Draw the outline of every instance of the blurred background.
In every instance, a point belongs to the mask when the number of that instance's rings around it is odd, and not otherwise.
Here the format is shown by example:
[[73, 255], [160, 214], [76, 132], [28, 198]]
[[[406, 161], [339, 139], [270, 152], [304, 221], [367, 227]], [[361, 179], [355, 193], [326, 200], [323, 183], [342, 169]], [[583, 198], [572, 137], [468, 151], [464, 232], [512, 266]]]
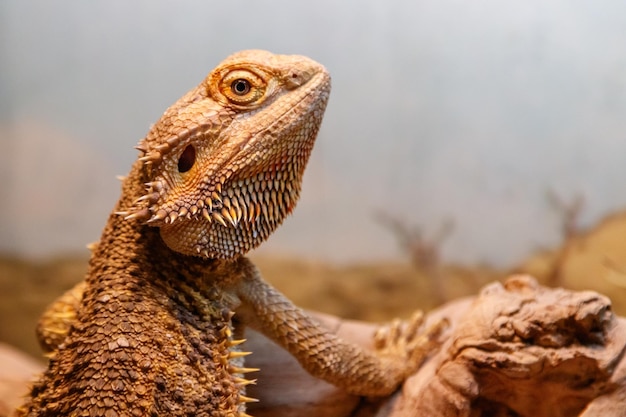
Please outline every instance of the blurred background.
[[359, 319], [380, 320], [420, 307], [431, 308], [451, 298], [474, 293], [484, 284], [516, 271], [534, 273], [544, 284], [596, 289], [610, 295], [620, 312], [625, 282], [626, 131], [626, 3], [609, 1], [529, 0], [522, 2], [438, 0], [250, 1], [42, 1], [5, 0], [0, 3], [0, 317], [0, 339], [36, 354], [32, 328], [44, 305], [82, 277], [88, 255], [85, 245], [96, 240], [120, 191], [115, 175], [125, 174], [138, 154], [133, 148], [163, 111], [232, 52], [252, 48], [307, 55], [326, 65], [334, 78], [331, 99], [305, 178], [302, 199], [293, 216], [253, 255], [267, 278], [303, 306]]

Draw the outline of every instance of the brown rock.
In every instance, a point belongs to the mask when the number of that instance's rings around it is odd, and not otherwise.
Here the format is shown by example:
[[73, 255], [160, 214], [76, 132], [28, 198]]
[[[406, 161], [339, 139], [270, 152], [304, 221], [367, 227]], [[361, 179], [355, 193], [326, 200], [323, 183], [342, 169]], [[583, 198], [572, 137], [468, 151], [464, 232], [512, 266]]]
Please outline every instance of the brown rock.
[[503, 284], [497, 283], [486, 286], [466, 310], [460, 320], [456, 321], [451, 336], [431, 362], [405, 383], [402, 396], [388, 416], [489, 416], [551, 417], [583, 415], [587, 417], [601, 415], [605, 417], [622, 416], [626, 408], [623, 366], [619, 366], [626, 342], [626, 321], [613, 316], [608, 298], [593, 292], [577, 292], [541, 287], [529, 276], [513, 276]]

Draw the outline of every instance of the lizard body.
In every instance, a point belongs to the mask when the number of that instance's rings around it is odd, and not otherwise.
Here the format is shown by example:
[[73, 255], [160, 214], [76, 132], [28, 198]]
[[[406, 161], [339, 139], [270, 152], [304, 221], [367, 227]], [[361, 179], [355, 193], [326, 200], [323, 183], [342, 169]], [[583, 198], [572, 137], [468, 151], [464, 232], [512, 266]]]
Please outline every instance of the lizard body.
[[123, 183], [121, 196], [92, 254], [85, 283], [76, 288], [80, 295], [65, 296], [45, 314], [40, 324], [40, 336], [51, 351], [49, 367], [35, 384], [17, 415], [24, 416], [246, 416], [245, 404], [254, 400], [245, 396], [246, 373], [254, 370], [243, 366], [243, 357], [249, 353], [239, 351], [245, 325], [259, 330], [293, 354], [309, 372], [359, 395], [385, 395], [391, 393], [404, 378], [418, 367], [438, 329], [431, 329], [425, 337], [418, 337], [419, 318], [403, 327], [397, 324], [377, 339], [378, 352], [369, 352], [345, 342], [329, 333], [266, 282], [244, 254], [264, 241], [291, 211], [298, 199], [303, 171], [317, 135], [330, 90], [330, 78], [323, 66], [305, 57], [276, 55], [263, 51], [243, 51], [226, 59], [198, 86], [169, 108], [137, 147], [141, 154]]

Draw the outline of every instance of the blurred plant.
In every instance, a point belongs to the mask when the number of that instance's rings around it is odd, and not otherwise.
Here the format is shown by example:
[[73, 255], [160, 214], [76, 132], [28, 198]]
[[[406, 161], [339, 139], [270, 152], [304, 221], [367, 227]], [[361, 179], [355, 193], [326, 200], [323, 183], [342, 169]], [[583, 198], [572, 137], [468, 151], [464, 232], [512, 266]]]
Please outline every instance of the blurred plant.
[[410, 258], [413, 265], [417, 270], [428, 278], [437, 304], [441, 304], [447, 300], [444, 283], [445, 279], [441, 264], [441, 247], [445, 240], [450, 236], [454, 229], [454, 222], [450, 219], [443, 221], [434, 236], [430, 239], [425, 237], [421, 227], [416, 225], [412, 225], [400, 218], [384, 211], [377, 211], [374, 216], [376, 221], [391, 232], [398, 242], [400, 247]]
[[546, 278], [546, 284], [553, 287], [564, 286], [563, 266], [568, 256], [576, 244], [576, 237], [580, 236], [584, 231], [580, 224], [580, 217], [586, 201], [585, 196], [578, 192], [570, 201], [566, 201], [551, 188], [546, 191], [546, 198], [549, 204], [552, 208], [559, 215], [561, 224], [561, 235], [562, 243], [558, 252], [554, 259], [551, 269]]

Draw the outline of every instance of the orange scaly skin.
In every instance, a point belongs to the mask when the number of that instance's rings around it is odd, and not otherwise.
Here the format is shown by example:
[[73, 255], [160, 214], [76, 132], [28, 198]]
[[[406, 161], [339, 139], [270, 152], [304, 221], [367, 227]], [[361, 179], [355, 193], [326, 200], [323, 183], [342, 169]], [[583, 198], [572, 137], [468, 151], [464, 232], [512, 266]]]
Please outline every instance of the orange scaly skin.
[[244, 51], [227, 58], [199, 85], [168, 109], [137, 148], [142, 152], [123, 184], [121, 197], [93, 251], [86, 281], [64, 296], [43, 316], [39, 329], [42, 344], [51, 351], [49, 367], [32, 388], [30, 396], [17, 413], [22, 416], [84, 415], [89, 416], [246, 416], [245, 374], [253, 370], [243, 367], [243, 353], [238, 350], [244, 325], [256, 328], [291, 352], [308, 371], [356, 394], [377, 396], [391, 393], [405, 377], [418, 367], [440, 328], [430, 329], [425, 336], [418, 333], [421, 318], [414, 318], [406, 327], [395, 323], [388, 332], [378, 335], [378, 352], [367, 352], [328, 333], [267, 283], [244, 254], [264, 241], [292, 210], [299, 197], [302, 175], [323, 116], [330, 89], [330, 78], [324, 67], [305, 57], [276, 55], [263, 51]]

